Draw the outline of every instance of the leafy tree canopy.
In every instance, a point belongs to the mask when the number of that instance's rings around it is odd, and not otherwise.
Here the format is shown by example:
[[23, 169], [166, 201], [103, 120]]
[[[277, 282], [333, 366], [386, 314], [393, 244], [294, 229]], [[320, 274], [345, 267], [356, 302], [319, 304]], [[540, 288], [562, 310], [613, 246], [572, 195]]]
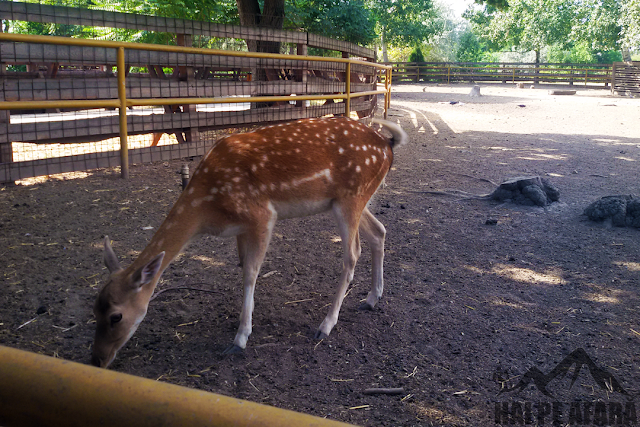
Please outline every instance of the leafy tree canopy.
[[292, 0], [286, 4], [286, 28], [301, 29], [316, 34], [352, 42], [357, 44], [366, 45], [372, 43], [377, 37], [375, 31], [375, 23], [371, 11], [367, 9], [362, 0]]

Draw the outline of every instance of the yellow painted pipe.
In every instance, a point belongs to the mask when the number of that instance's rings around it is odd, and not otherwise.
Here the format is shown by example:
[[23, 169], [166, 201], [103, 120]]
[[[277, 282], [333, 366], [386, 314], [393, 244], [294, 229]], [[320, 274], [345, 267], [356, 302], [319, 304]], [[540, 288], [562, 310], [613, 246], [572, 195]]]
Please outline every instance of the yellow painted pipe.
[[68, 100], [46, 101], [6, 101], [0, 102], [0, 110], [10, 110], [23, 109], [27, 110], [36, 109], [73, 108], [87, 109], [100, 108], [115, 108], [119, 107], [119, 100], [115, 99], [109, 99], [107, 100]]
[[[135, 99], [127, 98], [126, 101], [127, 106], [155, 106], [174, 105], [197, 104], [211, 104], [257, 102], [299, 101], [308, 100], [341, 99], [346, 98], [346, 94], [328, 94], [326, 95], [275, 96], [247, 97], [207, 98], [139, 98]], [[48, 101], [12, 101], [0, 102], [0, 110], [37, 109], [70, 108], [92, 109], [93, 108], [119, 108], [120, 104], [120, 99], [111, 99], [109, 100], [70, 100]], [[359, 97], [378, 94], [386, 94], [385, 90], [357, 92], [351, 94], [351, 98]]]
[[121, 171], [121, 176], [124, 180], [129, 178], [128, 138], [127, 119], [127, 103], [125, 77], [126, 73], [125, 58], [125, 50], [123, 47], [119, 47], [117, 51], [117, 82], [119, 101], [119, 123], [120, 145]]
[[51, 427], [68, 426], [169, 427], [173, 426], [186, 427], [268, 427], [285, 426], [308, 427], [348, 427], [348, 424], [206, 392], [160, 382], [10, 348], [0, 346], [0, 423], [3, 427], [26, 426]]
[[350, 116], [351, 104], [351, 68], [351, 63], [347, 63], [346, 66], [346, 73], [345, 92], [347, 96], [345, 99], [345, 116], [348, 117]]
[[356, 59], [299, 55], [278, 54], [240, 51], [230, 51], [191, 47], [125, 42], [74, 38], [57, 36], [48, 36], [10, 33], [0, 33], [0, 41], [9, 41], [50, 44], [82, 46], [110, 48], [118, 48], [159, 51], [223, 56], [257, 58], [264, 59], [279, 59], [324, 62], [348, 63], [365, 65], [383, 69], [390, 69], [391, 66]]

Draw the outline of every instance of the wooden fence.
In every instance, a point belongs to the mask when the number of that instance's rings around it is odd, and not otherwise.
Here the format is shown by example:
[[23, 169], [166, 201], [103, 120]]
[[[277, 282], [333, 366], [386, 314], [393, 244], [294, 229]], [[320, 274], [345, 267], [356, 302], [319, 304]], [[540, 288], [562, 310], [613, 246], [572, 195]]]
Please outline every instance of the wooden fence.
[[[102, 27], [174, 33], [180, 47], [162, 51], [151, 45], [127, 45], [124, 49], [124, 81], [127, 103], [126, 125], [129, 136], [150, 135], [131, 151], [130, 161], [139, 162], [186, 157], [203, 154], [213, 141], [208, 131], [221, 128], [276, 122], [332, 114], [356, 114], [360, 117], [371, 115], [376, 106], [380, 66], [373, 63], [374, 52], [352, 44], [306, 33], [224, 25], [202, 22], [28, 3], [0, 1], [0, 20], [13, 20], [93, 27]], [[119, 116], [112, 103], [120, 98], [116, 68], [118, 50], [113, 45], [77, 45], [78, 39], [66, 39], [72, 44], [12, 39], [10, 34], [0, 34], [0, 70], [2, 81], [0, 101], [5, 106], [0, 109], [0, 182], [9, 182], [29, 177], [120, 165], [119, 143], [87, 150], [87, 142], [100, 143], [120, 135]], [[221, 52], [191, 47], [195, 36], [200, 36], [277, 42], [288, 45], [291, 55], [252, 54], [247, 52]], [[41, 154], [20, 159], [21, 149], [25, 147], [36, 151], [49, 147], [66, 148], [72, 145], [83, 153]], [[341, 52], [336, 59], [306, 56], [309, 47]], [[161, 105], [139, 102], [162, 99]]]
[[612, 81], [612, 91], [620, 95], [632, 96], [636, 97], [640, 96], [640, 61], [633, 62], [617, 62], [613, 64]]
[[473, 82], [492, 82], [513, 83], [524, 82], [537, 83], [590, 84], [603, 84], [606, 88], [611, 81], [611, 65], [603, 64], [538, 64], [516, 63], [387, 63], [385, 64], [393, 66], [394, 83], [411, 82], [445, 82], [449, 83], [466, 81]]

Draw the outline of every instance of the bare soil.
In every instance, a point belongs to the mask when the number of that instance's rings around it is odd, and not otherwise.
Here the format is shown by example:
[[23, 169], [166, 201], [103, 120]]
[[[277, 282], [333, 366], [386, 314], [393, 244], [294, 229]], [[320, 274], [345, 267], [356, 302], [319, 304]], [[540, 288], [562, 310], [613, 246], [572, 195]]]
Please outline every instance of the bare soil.
[[[366, 245], [336, 328], [322, 343], [311, 338], [327, 311], [341, 268], [341, 247], [330, 215], [279, 222], [258, 282], [252, 335], [244, 354], [225, 357], [221, 352], [232, 342], [237, 327], [242, 293], [234, 239], [201, 238], [190, 245], [165, 273], [158, 289], [182, 286], [206, 290], [167, 290], [151, 303], [146, 319], [111, 367], [115, 370], [365, 426], [495, 426], [496, 405], [533, 402], [534, 425], [541, 402], [564, 402], [561, 422], [569, 423], [569, 402], [634, 402], [640, 389], [640, 330], [638, 282], [640, 275], [640, 230], [590, 222], [583, 215], [584, 207], [603, 196], [640, 193], [637, 168], [640, 160], [640, 101], [612, 96], [607, 89], [575, 86], [576, 96], [551, 96], [545, 86], [525, 90], [503, 85], [482, 85], [480, 98], [468, 98], [471, 85], [402, 85], [394, 88], [390, 118], [401, 123], [410, 136], [410, 144], [397, 150], [394, 166], [370, 210], [386, 225], [385, 294], [374, 311], [358, 311], [370, 283], [370, 254]], [[0, 188], [0, 344], [88, 364], [93, 334], [92, 303], [107, 273], [102, 263], [102, 238], [109, 234], [123, 263], [129, 263], [145, 246], [180, 192], [178, 171], [184, 160], [131, 167], [131, 180], [122, 181], [116, 170], [98, 170], [83, 178]], [[501, 180], [526, 175], [542, 175], [560, 190], [560, 201], [543, 208], [436, 194], [456, 190], [479, 195], [490, 193]], [[578, 376], [546, 376], [548, 396], [531, 383], [520, 390], [509, 390], [535, 368], [546, 375], [578, 348], [583, 348], [595, 365], [615, 377], [624, 391], [601, 384], [588, 369], [575, 368]], [[364, 390], [375, 387], [404, 388], [401, 395], [366, 395]], [[193, 169], [199, 158], [187, 161]], [[552, 414], [543, 419], [550, 426]]]

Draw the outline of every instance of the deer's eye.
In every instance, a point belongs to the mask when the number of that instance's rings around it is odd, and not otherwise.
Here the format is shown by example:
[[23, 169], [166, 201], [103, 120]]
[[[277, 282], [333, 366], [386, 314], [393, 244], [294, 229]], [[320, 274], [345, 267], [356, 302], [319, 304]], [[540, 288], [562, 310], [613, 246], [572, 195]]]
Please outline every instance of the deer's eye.
[[114, 314], [110, 316], [110, 325], [113, 327], [116, 323], [120, 322], [122, 318], [122, 314], [120, 313], [116, 314]]

